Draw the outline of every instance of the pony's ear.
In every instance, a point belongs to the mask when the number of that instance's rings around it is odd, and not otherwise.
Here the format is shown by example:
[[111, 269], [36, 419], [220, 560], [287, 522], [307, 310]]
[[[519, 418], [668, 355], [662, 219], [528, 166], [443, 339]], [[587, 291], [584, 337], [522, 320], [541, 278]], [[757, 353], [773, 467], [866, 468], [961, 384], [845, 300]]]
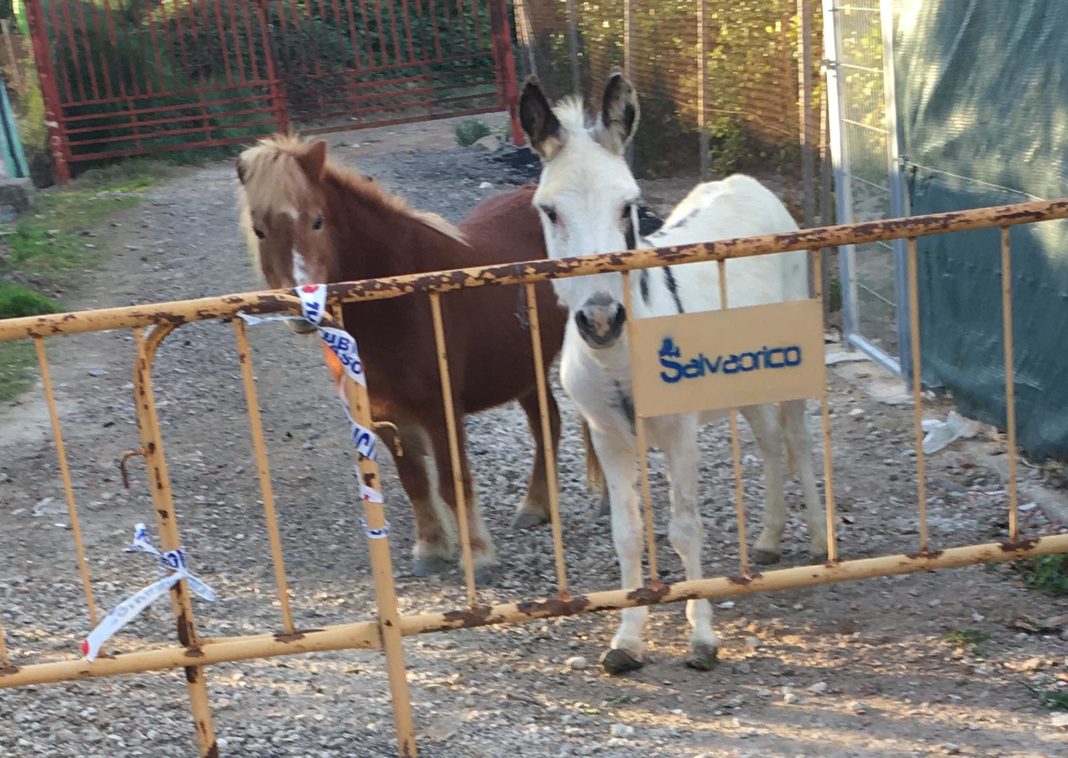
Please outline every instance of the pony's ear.
[[600, 134], [600, 142], [606, 149], [621, 155], [635, 133], [639, 117], [638, 97], [635, 89], [618, 69], [614, 69], [609, 75], [603, 97], [601, 114], [602, 130]]
[[553, 112], [549, 102], [535, 77], [531, 76], [526, 79], [520, 102], [520, 119], [522, 128], [528, 137], [532, 147], [545, 162], [550, 161], [559, 151], [563, 143], [563, 135], [560, 123]]
[[325, 166], [327, 147], [326, 141], [320, 139], [308, 145], [302, 153], [297, 156], [297, 160], [302, 169], [311, 181], [319, 181], [323, 174]]

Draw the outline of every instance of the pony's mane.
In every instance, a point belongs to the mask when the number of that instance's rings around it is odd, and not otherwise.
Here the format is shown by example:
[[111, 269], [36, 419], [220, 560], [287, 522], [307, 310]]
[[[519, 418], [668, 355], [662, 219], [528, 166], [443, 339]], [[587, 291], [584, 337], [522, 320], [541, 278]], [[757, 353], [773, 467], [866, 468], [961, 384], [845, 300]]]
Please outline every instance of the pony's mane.
[[[275, 212], [299, 208], [310, 189], [310, 182], [296, 159], [308, 149], [298, 136], [277, 134], [262, 139], [255, 145], [241, 152], [239, 161], [244, 177], [242, 197], [242, 222], [246, 223], [251, 207], [269, 209]], [[412, 209], [403, 198], [386, 191], [379, 184], [353, 172], [335, 165], [328, 158], [324, 170], [328, 177], [369, 202], [403, 214], [462, 244], [469, 244], [461, 231], [438, 214]]]

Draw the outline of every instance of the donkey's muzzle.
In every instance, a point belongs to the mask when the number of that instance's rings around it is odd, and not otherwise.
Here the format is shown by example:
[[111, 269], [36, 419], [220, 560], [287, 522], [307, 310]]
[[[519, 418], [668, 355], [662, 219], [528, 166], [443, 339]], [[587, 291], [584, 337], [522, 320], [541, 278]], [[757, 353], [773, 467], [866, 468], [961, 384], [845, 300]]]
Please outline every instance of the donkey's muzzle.
[[595, 348], [603, 348], [611, 346], [618, 340], [626, 321], [626, 314], [624, 306], [610, 296], [599, 292], [588, 299], [584, 305], [575, 312], [574, 319], [580, 335], [589, 346]]
[[316, 326], [308, 321], [301, 319], [303, 320], [287, 320], [285, 323], [297, 334], [305, 335], [316, 331]]

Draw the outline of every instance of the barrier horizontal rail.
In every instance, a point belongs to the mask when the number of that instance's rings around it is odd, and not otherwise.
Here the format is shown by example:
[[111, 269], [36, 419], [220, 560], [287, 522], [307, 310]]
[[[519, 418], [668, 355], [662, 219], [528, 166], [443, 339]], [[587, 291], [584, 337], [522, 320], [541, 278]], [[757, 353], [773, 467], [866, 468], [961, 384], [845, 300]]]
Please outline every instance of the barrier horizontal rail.
[[[844, 225], [812, 228], [789, 233], [732, 239], [692, 245], [655, 248], [554, 260], [547, 259], [400, 276], [328, 285], [330, 304], [388, 299], [420, 292], [443, 292], [487, 286], [505, 286], [554, 279], [706, 261], [716, 261], [775, 253], [904, 238], [1068, 219], [1068, 198]], [[238, 293], [216, 297], [78, 312], [0, 320], [0, 341], [169, 323], [174, 324], [234, 316], [238, 311], [259, 314], [287, 311], [299, 314], [299, 299], [283, 290]]]
[[[901, 554], [774, 570], [745, 576], [728, 576], [642, 587], [634, 590], [612, 590], [494, 605], [482, 605], [444, 612], [427, 613], [400, 617], [400, 632], [404, 636], [527, 621], [701, 598], [715, 599], [886, 576], [903, 575], [938, 569], [957, 568], [984, 562], [995, 563], [1068, 551], [1068, 534], [1025, 540], [1015, 543], [990, 543], [946, 549], [925, 554]], [[378, 621], [366, 621], [298, 631], [289, 634], [266, 634], [218, 639], [204, 638], [198, 648], [172, 647], [99, 658], [91, 664], [82, 659], [0, 669], [0, 689], [245, 660], [347, 649], [381, 649]]]

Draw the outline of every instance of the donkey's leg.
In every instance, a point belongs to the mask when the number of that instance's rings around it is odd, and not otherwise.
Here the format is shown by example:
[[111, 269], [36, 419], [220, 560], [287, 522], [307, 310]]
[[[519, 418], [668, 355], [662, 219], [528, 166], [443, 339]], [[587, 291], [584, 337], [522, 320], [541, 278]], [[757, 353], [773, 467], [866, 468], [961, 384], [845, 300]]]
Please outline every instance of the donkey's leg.
[[811, 557], [816, 562], [825, 562], [828, 554], [826, 515], [820, 500], [814, 468], [812, 452], [812, 441], [805, 417], [805, 400], [783, 402], [784, 429], [786, 445], [795, 463], [802, 486], [806, 509], [807, 525], [809, 533]]
[[[613, 539], [620, 567], [622, 588], [635, 589], [643, 585], [642, 566], [643, 536], [637, 489], [637, 476], [635, 442], [633, 437], [591, 430], [592, 442], [603, 468], [611, 503]], [[648, 607], [640, 606], [621, 610], [621, 622], [608, 650], [601, 656], [601, 665], [608, 674], [624, 673], [641, 667], [644, 653], [642, 632], [648, 613]]]
[[777, 418], [777, 410], [772, 405], [759, 405], [741, 409], [753, 432], [764, 458], [766, 501], [762, 516], [762, 530], [753, 551], [753, 558], [756, 563], [764, 565], [777, 562], [781, 555], [781, 541], [787, 518], [784, 499], [784, 485], [785, 471], [783, 430]]
[[[495, 554], [493, 543], [485, 524], [475, 494], [468, 462], [462, 416], [457, 417], [457, 442], [466, 516], [470, 538], [471, 553], [477, 582], [485, 585], [492, 579]], [[452, 464], [447, 429], [444, 423], [427, 428], [437, 468], [439, 493], [459, 525]]]
[[453, 549], [450, 535], [441, 519], [441, 510], [435, 503], [437, 484], [433, 461], [428, 461], [427, 432], [417, 424], [401, 423], [396, 434], [388, 427], [384, 427], [381, 435], [388, 448], [395, 451], [398, 433], [403, 454], [394, 458], [399, 478], [412, 505], [415, 519], [416, 538], [413, 548], [413, 572], [417, 577], [443, 572], [449, 565], [449, 559]]
[[[519, 398], [519, 402], [526, 414], [535, 445], [535, 461], [527, 493], [512, 522], [513, 528], [525, 528], [537, 526], [550, 521], [549, 491], [546, 470], [546, 459], [544, 453], [544, 440], [537, 391], [533, 390], [527, 394]], [[550, 389], [547, 393], [547, 411], [549, 416], [553, 455], [556, 460], [560, 436], [560, 416], [558, 406]]]
[[[670, 420], [665, 419], [658, 423], [658, 440], [668, 460], [671, 506], [669, 534], [672, 545], [681, 559], [687, 580], [702, 579], [701, 554], [704, 532], [697, 499], [698, 461], [697, 426], [693, 417], [678, 417]], [[691, 654], [686, 661], [687, 666], [700, 670], [711, 670], [716, 663], [719, 641], [712, 628], [712, 605], [705, 599], [687, 600], [686, 613], [691, 626], [690, 646]]]

